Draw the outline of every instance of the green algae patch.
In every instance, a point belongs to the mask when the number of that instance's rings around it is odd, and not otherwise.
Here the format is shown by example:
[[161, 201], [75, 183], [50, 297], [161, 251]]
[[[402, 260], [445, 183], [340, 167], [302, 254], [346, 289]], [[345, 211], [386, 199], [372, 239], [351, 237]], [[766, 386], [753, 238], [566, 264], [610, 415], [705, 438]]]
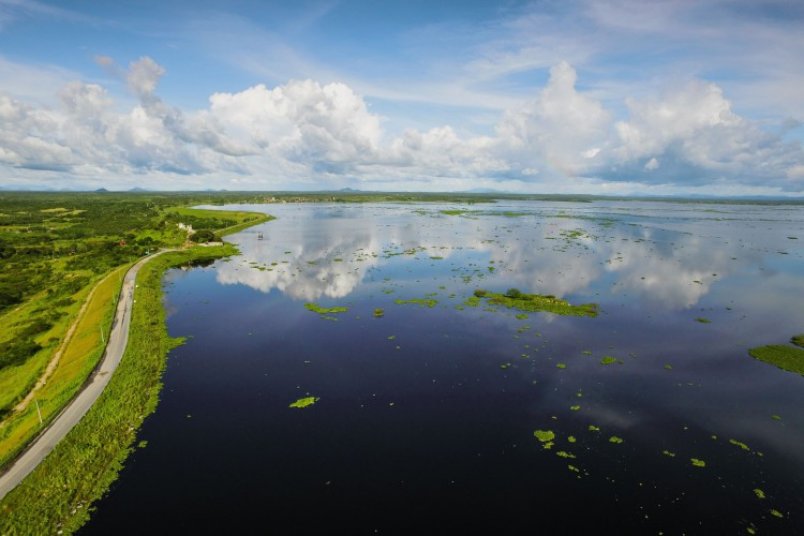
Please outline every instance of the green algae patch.
[[700, 459], [695, 458], [691, 458], [691, 464], [695, 467], [704, 468], [706, 465], [705, 461]]
[[615, 444], [621, 444], [625, 441], [623, 439], [617, 436], [612, 436], [609, 438], [609, 442]]
[[567, 316], [582, 316], [595, 317], [598, 313], [598, 305], [593, 303], [578, 305], [573, 305], [566, 301], [551, 295], [527, 294], [513, 288], [502, 294], [494, 293], [479, 289], [474, 292], [475, 297], [486, 299], [490, 306], [501, 306], [526, 312], [547, 312]]
[[576, 473], [580, 473], [580, 469], [577, 467], [571, 464], [568, 464], [568, 469], [571, 471]]
[[576, 457], [574, 454], [564, 451], [559, 451], [555, 453], [557, 454], [556, 455], [562, 458], [569, 459], [576, 459]]
[[622, 364], [624, 363], [620, 360], [612, 356], [603, 356], [599, 362], [603, 365], [608, 365], [617, 363], [618, 364]]
[[734, 439], [729, 439], [729, 443], [742, 449], [742, 450], [749, 451], [751, 450], [746, 443], [741, 442]]
[[373, 314], [374, 317], [376, 318], [380, 318], [384, 316], [384, 310], [381, 308], [375, 308]]
[[566, 364], [562, 363], [557, 363], [556, 366], [556, 368], [561, 369], [566, 369]]
[[466, 214], [471, 212], [469, 210], [461, 209], [449, 209], [445, 210], [441, 210], [440, 213], [444, 215], [454, 216], [458, 216]]
[[401, 305], [408, 304], [415, 304], [421, 307], [433, 308], [437, 305], [438, 301], [434, 299], [430, 298], [414, 298], [412, 299], [406, 299], [408, 300], [398, 299], [394, 300], [394, 303]]
[[329, 308], [322, 307], [315, 303], [309, 302], [311, 303], [305, 303], [304, 307], [310, 311], [323, 315], [344, 313], [348, 311], [348, 307], [342, 306], [329, 307]]
[[804, 376], [804, 349], [785, 345], [768, 345], [751, 349], [747, 352], [754, 358], [777, 367], [783, 370], [799, 374]]
[[766, 495], [763, 490], [759, 488], [755, 488], [753, 491], [756, 497], [761, 500], [766, 498]]
[[696, 320], [694, 321], [704, 324], [708, 324], [712, 321], [704, 317], [698, 317], [694, 319]]
[[311, 406], [321, 399], [313, 396], [308, 397], [304, 397], [299, 399], [292, 403], [287, 407], [291, 408], [305, 408]]
[[540, 442], [545, 443], [552, 442], [556, 437], [554, 432], [550, 430], [534, 430], [533, 434]]
[[673, 452], [668, 450], [664, 450], [663, 449], [662, 454], [668, 457], [674, 458], [677, 455]]
[[570, 443], [576, 443], [577, 440], [576, 439], [574, 436], [571, 435], [567, 437], [567, 441]]
[[588, 431], [599, 432], [600, 430], [601, 429], [597, 426], [590, 424], [588, 427]]
[[771, 509], [770, 512], [771, 515], [778, 518], [784, 518], [784, 515], [779, 511], [775, 509]]
[[581, 407], [580, 405], [572, 405], [574, 406], [570, 406], [570, 410], [573, 411], [578, 411], [582, 408]]

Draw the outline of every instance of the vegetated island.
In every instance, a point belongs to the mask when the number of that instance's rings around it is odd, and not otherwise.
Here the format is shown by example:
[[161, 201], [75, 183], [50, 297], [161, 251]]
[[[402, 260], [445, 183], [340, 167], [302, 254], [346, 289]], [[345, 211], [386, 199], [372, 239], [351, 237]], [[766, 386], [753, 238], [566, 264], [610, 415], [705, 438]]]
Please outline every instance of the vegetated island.
[[792, 337], [790, 342], [796, 346], [786, 345], [769, 345], [752, 348], [747, 352], [754, 358], [773, 365], [783, 370], [804, 375], [804, 342], [804, 334], [799, 334]]
[[514, 287], [502, 294], [495, 293], [480, 289], [474, 290], [474, 300], [470, 299], [469, 305], [478, 305], [480, 300], [485, 299], [490, 306], [499, 306], [529, 312], [547, 312], [567, 316], [581, 316], [596, 317], [598, 313], [598, 306], [594, 303], [575, 305], [551, 295], [544, 295], [523, 293]]

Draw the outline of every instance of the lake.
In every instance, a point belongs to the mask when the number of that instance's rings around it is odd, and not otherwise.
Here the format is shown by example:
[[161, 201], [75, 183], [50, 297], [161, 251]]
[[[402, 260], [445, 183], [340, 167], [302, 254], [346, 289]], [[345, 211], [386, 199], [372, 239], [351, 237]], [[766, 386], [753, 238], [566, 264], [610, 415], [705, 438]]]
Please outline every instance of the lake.
[[[749, 347], [786, 343], [804, 328], [804, 207], [622, 201], [584, 203], [504, 201], [491, 204], [296, 204], [226, 207], [267, 212], [278, 218], [230, 237], [242, 254], [207, 266], [168, 272], [165, 281], [169, 333], [188, 340], [169, 354], [160, 405], [140, 431], [148, 446], [136, 450], [81, 534], [203, 533], [360, 534], [485, 532], [490, 533], [574, 533], [583, 531], [653, 534], [804, 533], [804, 377], [751, 358]], [[472, 297], [477, 288], [500, 294], [512, 288], [598, 307], [598, 316], [568, 316], [511, 309]], [[304, 307], [309, 303], [348, 310], [319, 313]], [[304, 408], [288, 406], [307, 396], [316, 402]]]

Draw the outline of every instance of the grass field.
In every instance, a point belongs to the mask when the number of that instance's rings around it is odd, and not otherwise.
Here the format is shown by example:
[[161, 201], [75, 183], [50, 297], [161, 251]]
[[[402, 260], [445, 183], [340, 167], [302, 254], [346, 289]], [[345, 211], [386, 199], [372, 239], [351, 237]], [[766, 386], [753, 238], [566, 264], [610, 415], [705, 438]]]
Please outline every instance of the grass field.
[[[105, 346], [101, 336], [101, 330], [108, 335], [117, 303], [123, 276], [130, 266], [126, 265], [113, 271], [98, 283], [88, 302], [85, 311], [78, 320], [72, 336], [65, 343], [57, 365], [45, 384], [35, 394], [35, 403], [30, 403], [24, 410], [12, 413], [4, 420], [0, 429], [0, 464], [4, 464], [14, 457], [43, 427], [39, 420], [39, 410], [46, 426], [59, 412], [66, 403], [73, 398], [97, 364], [101, 357]], [[43, 370], [38, 370], [40, 376]]]
[[162, 303], [162, 275], [171, 267], [195, 261], [209, 260], [233, 254], [237, 249], [227, 244], [215, 247], [200, 247], [159, 256], [143, 266], [138, 275], [129, 341], [122, 361], [103, 394], [82, 420], [26, 480], [4, 498], [0, 505], [0, 534], [71, 534], [89, 519], [91, 503], [101, 497], [115, 479], [125, 459], [134, 447], [137, 431], [146, 416], [156, 409], [167, 352], [182, 341], [168, 337], [165, 322], [165, 313]]

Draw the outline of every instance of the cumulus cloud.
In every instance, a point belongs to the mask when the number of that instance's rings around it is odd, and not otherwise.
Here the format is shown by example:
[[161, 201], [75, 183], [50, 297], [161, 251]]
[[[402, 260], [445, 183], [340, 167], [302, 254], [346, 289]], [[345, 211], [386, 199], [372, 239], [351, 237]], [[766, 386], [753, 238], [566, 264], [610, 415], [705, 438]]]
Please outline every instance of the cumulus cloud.
[[330, 181], [324, 187], [340, 181], [377, 183], [447, 185], [451, 189], [516, 181], [526, 188], [561, 187], [564, 179], [580, 177], [588, 181], [684, 186], [728, 182], [792, 191], [804, 190], [802, 146], [799, 142], [784, 142], [781, 137], [737, 115], [719, 86], [698, 80], [656, 97], [627, 100], [628, 116], [620, 120], [598, 100], [577, 88], [577, 71], [565, 61], [551, 67], [548, 82], [534, 97], [504, 112], [491, 136], [465, 136], [447, 124], [424, 131], [409, 129], [392, 138], [383, 131], [383, 118], [372, 112], [364, 99], [345, 83], [322, 84], [312, 80], [294, 80], [272, 88], [260, 84], [239, 92], [211, 94], [207, 108], [187, 111], [166, 103], [158, 94], [158, 83], [167, 70], [149, 57], [141, 57], [122, 70], [109, 57], [99, 56], [95, 62], [124, 83], [138, 101], [130, 110], [121, 110], [103, 86], [73, 81], [61, 88], [58, 104], [48, 108], [0, 94], [0, 163], [7, 169], [46, 169], [68, 171], [73, 175], [99, 176], [110, 173], [138, 176], [160, 173], [177, 180], [176, 188], [183, 186], [180, 176], [239, 177], [256, 188], [274, 188], [271, 178]]

